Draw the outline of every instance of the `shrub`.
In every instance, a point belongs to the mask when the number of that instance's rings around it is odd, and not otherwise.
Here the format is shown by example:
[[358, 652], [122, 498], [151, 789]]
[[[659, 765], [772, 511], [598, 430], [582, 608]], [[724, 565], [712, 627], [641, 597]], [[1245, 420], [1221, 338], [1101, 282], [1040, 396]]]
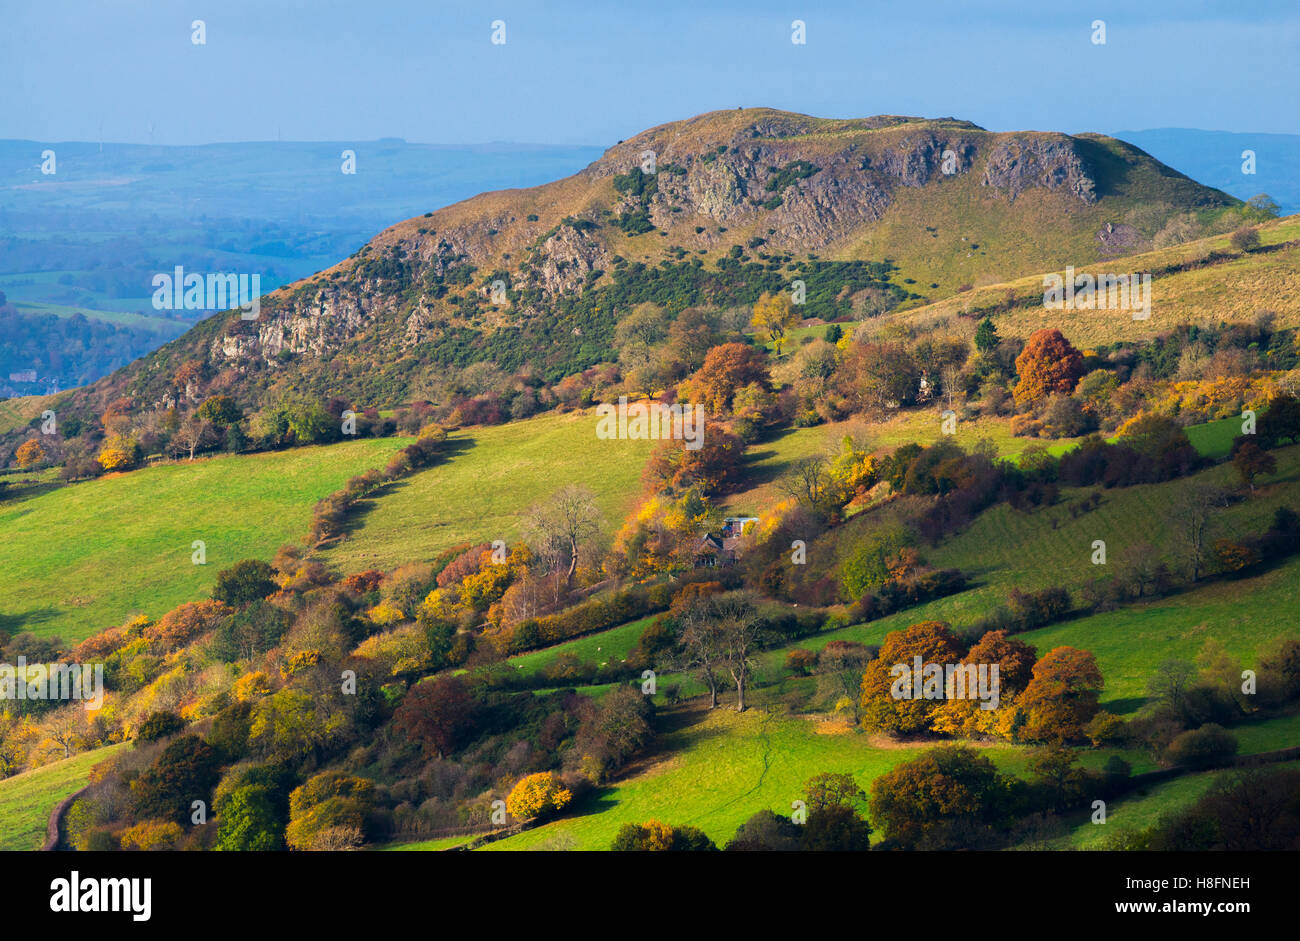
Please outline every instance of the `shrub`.
[[1175, 737], [1168, 747], [1167, 756], [1172, 764], [1198, 769], [1208, 768], [1223, 764], [1237, 753], [1238, 743], [1235, 737], [1221, 726], [1211, 723], [1196, 729], [1186, 731]]
[[142, 741], [151, 742], [174, 734], [185, 728], [186, 723], [180, 716], [167, 710], [150, 713], [137, 729], [136, 738]]
[[1233, 248], [1241, 252], [1250, 252], [1257, 248], [1260, 243], [1259, 233], [1254, 227], [1244, 226], [1232, 232], [1230, 239]]
[[230, 568], [219, 572], [212, 594], [212, 598], [234, 607], [238, 607], [266, 597], [277, 590], [278, 586], [274, 579], [275, 572], [269, 564], [260, 560], [249, 559], [238, 562]]

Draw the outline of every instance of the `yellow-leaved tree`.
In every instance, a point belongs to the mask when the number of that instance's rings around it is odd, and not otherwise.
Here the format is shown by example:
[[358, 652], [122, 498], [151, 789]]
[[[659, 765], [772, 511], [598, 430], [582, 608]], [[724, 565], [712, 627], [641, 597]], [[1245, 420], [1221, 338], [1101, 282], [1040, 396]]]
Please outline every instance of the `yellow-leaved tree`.
[[518, 819], [528, 819], [559, 811], [569, 804], [573, 797], [572, 792], [563, 786], [553, 772], [540, 772], [523, 777], [512, 789], [506, 800], [506, 808], [510, 815]]
[[781, 291], [774, 294], [764, 293], [754, 305], [752, 319], [752, 324], [755, 330], [766, 333], [773, 346], [776, 356], [781, 357], [788, 331], [798, 324], [800, 319], [790, 297]]

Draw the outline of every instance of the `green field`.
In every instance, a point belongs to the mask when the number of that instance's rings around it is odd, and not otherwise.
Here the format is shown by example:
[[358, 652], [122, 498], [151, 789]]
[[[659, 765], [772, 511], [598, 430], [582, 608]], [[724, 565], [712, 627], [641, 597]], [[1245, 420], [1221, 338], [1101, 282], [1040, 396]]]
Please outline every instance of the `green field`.
[[643, 631], [658, 615], [652, 615], [599, 633], [578, 638], [549, 647], [511, 657], [508, 662], [524, 673], [537, 673], [553, 662], [562, 654], [573, 654], [584, 662], [592, 662], [600, 665], [623, 660], [636, 645]]
[[[0, 505], [0, 564], [7, 576], [0, 584], [0, 627], [14, 635], [24, 630], [73, 642], [118, 624], [135, 611], [157, 617], [178, 604], [206, 597], [219, 570], [247, 557], [270, 559], [281, 544], [304, 538], [315, 501], [341, 487], [349, 477], [382, 464], [407, 441], [400, 439], [370, 439], [263, 454], [215, 457], [188, 463], [167, 464], [70, 485]], [[191, 559], [195, 539], [206, 543], [206, 565], [194, 565]]]
[[[896, 413], [883, 421], [870, 422], [854, 419], [803, 428], [784, 429], [763, 440], [751, 444], [746, 451], [742, 487], [721, 502], [728, 511], [738, 514], [752, 513], [758, 516], [784, 498], [778, 482], [801, 459], [817, 456], [832, 456], [840, 452], [844, 436], [852, 435], [872, 451], [888, 452], [909, 443], [931, 445], [943, 438], [941, 407]], [[991, 441], [999, 455], [1012, 459], [1039, 440], [1012, 435], [1008, 418], [982, 417], [974, 420], [958, 422], [955, 440], [968, 450], [984, 439]], [[1074, 446], [1078, 439], [1062, 439], [1051, 443], [1049, 450], [1060, 453]]]
[[[1107, 804], [1105, 824], [1093, 824], [1089, 815], [1072, 816], [1067, 832], [1037, 843], [1025, 844], [1016, 849], [1055, 850], [1103, 850], [1124, 835], [1145, 829], [1157, 823], [1161, 816], [1187, 808], [1207, 792], [1223, 771], [1217, 770], [1181, 776], [1125, 796]], [[1285, 762], [1266, 766], [1269, 771], [1300, 768], [1300, 762]]]
[[39, 849], [44, 842], [49, 815], [61, 799], [85, 785], [94, 766], [124, 747], [126, 742], [80, 754], [0, 781], [0, 851], [27, 851]]
[[346, 540], [324, 552], [322, 558], [342, 571], [352, 572], [370, 568], [389, 569], [411, 561], [428, 560], [455, 544], [515, 538], [523, 512], [569, 483], [585, 485], [595, 492], [607, 535], [618, 528], [641, 492], [640, 476], [654, 441], [597, 440], [593, 411], [548, 415], [500, 426], [478, 427], [450, 434], [451, 457], [443, 463], [405, 479], [359, 507], [358, 522]]
[[[595, 793], [573, 815], [483, 847], [487, 850], [518, 850], [556, 845], [579, 850], [606, 850], [621, 824], [656, 818], [675, 825], [690, 824], [699, 827], [721, 846], [744, 820], [763, 807], [788, 815], [792, 802], [802, 796], [802, 783], [820, 771], [851, 773], [863, 787], [880, 774], [922, 750], [925, 746], [878, 748], [866, 736], [858, 733], [819, 734], [813, 721], [779, 717], [759, 707], [740, 714], [725, 708], [709, 711], [686, 707], [664, 718], [668, 729], [658, 737], [656, 750], [628, 777]], [[1012, 746], [993, 746], [985, 750], [1002, 764], [1020, 765], [1020, 757]], [[425, 848], [421, 843], [408, 848]]]

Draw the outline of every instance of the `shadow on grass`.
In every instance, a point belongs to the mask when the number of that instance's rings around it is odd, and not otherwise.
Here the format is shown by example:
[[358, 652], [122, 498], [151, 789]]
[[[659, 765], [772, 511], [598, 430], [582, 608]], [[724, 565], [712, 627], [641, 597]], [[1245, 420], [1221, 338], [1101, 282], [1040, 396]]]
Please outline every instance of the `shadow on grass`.
[[[342, 535], [345, 540], [356, 532], [364, 528], [367, 517], [382, 498], [401, 492], [418, 476], [437, 469], [475, 446], [475, 439], [467, 437], [449, 437], [435, 461], [399, 479], [383, 485], [355, 503], [342, 529]], [[429, 524], [432, 529], [444, 524], [433, 521]]]
[[0, 631], [12, 636], [21, 633], [32, 628], [55, 620], [62, 612], [55, 608], [49, 606], [15, 613], [0, 613]]

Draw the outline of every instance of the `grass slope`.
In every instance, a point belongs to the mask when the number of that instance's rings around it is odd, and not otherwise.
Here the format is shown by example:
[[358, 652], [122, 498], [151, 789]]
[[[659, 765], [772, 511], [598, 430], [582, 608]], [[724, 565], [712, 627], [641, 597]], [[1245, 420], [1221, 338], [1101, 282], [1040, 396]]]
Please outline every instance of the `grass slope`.
[[[270, 558], [281, 544], [304, 537], [315, 501], [342, 486], [350, 476], [382, 464], [406, 442], [399, 439], [376, 439], [253, 455], [223, 456], [187, 463], [163, 465], [59, 488], [0, 505], [0, 566], [8, 575], [0, 584], [0, 627], [14, 634], [26, 630], [72, 642], [118, 624], [135, 611], [157, 617], [179, 603], [206, 597], [218, 571], [245, 557]], [[191, 544], [198, 539], [206, 544], [207, 565], [193, 565]]]
[[[1011, 293], [1017, 300], [1016, 308], [993, 317], [1000, 335], [1023, 337], [1047, 326], [1059, 329], [1080, 349], [1121, 341], [1137, 341], [1158, 335], [1182, 323], [1251, 322], [1260, 311], [1276, 312], [1279, 326], [1300, 326], [1300, 243], [1300, 214], [1268, 222], [1258, 226], [1262, 250], [1242, 255], [1230, 246], [1228, 235], [1218, 236], [1086, 265], [1076, 260], [1086, 255], [1073, 255], [1076, 272], [1121, 274], [1151, 272], [1170, 264], [1203, 258], [1211, 252], [1227, 252], [1232, 256], [1216, 263], [1151, 278], [1152, 310], [1149, 320], [1133, 320], [1130, 312], [1101, 310], [1043, 310], [1043, 274], [997, 281], [912, 310], [887, 315], [886, 320], [904, 320], [917, 328], [948, 320], [956, 315], [1002, 302]], [[1065, 260], [1051, 272], [1063, 276]]]
[[362, 505], [353, 531], [347, 539], [323, 553], [322, 558], [345, 572], [371, 568], [389, 569], [403, 563], [430, 558], [457, 543], [513, 539], [526, 509], [571, 482], [589, 487], [595, 493], [607, 534], [615, 531], [637, 500], [642, 470], [655, 442], [596, 439], [594, 411], [551, 414], [505, 425], [461, 430], [450, 435], [452, 454], [448, 460], [402, 481]]
[[83, 753], [0, 781], [0, 851], [29, 851], [39, 849], [44, 842], [49, 815], [58, 802], [87, 783], [92, 768], [127, 744], [123, 743]]

